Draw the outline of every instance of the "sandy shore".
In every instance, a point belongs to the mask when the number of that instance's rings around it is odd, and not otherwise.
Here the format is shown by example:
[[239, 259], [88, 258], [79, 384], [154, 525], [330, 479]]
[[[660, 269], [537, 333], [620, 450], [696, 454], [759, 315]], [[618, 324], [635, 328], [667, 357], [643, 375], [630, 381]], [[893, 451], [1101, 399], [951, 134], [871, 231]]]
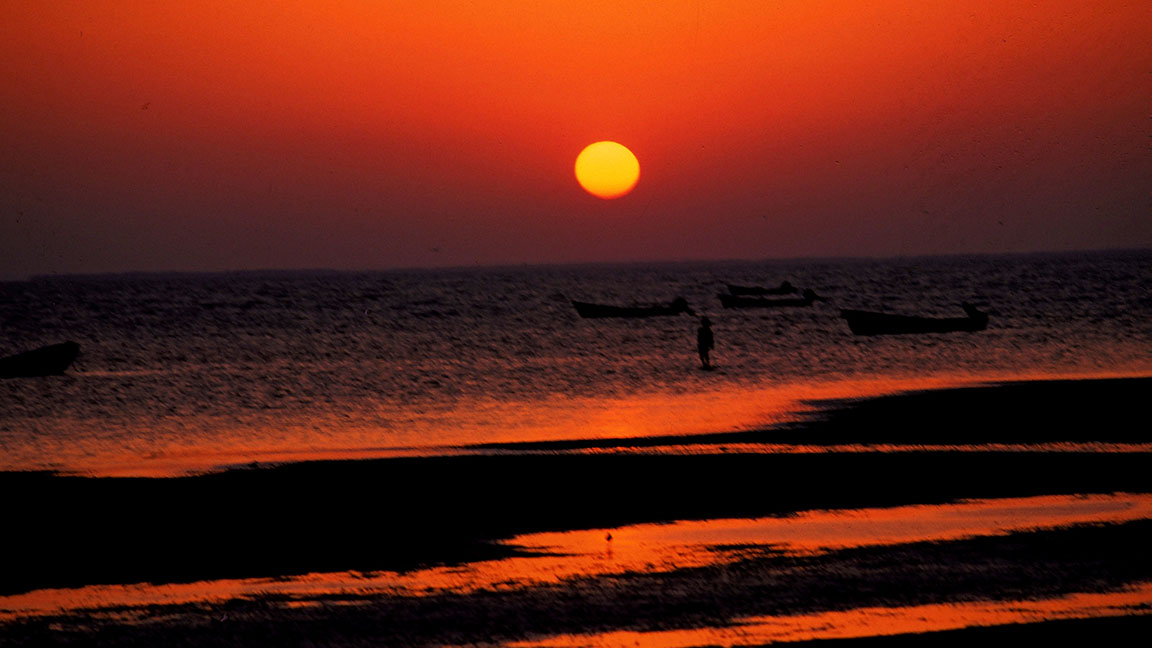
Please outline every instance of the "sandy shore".
[[953, 499], [1047, 494], [1150, 491], [1152, 454], [902, 453], [898, 454], [471, 457], [309, 464], [177, 480], [52, 478], [48, 476], [9, 475], [0, 481], [5, 492], [25, 494], [5, 515], [11, 529], [21, 529], [9, 542], [2, 593], [95, 583], [179, 581], [347, 570], [407, 569], [423, 564], [492, 558], [509, 552], [485, 541], [536, 531], [612, 527], [636, 522], [772, 515], [798, 510], [941, 502]]
[[996, 643], [1015, 645], [1084, 645], [1105, 644], [1109, 646], [1143, 646], [1152, 627], [1152, 616], [1128, 616], [1120, 617], [1053, 621], [1033, 624], [1015, 624], [928, 633], [836, 640], [792, 642], [786, 645], [797, 648], [816, 645], [831, 648], [842, 644], [854, 648], [870, 648], [874, 646], [894, 646], [929, 645], [940, 648], [963, 647]]
[[807, 444], [908, 443], [934, 444], [1029, 443], [1080, 441], [1124, 443], [1148, 441], [1149, 435], [1139, 418], [1132, 416], [1133, 408], [1152, 391], [1152, 378], [1123, 377], [1099, 379], [1015, 381], [949, 389], [916, 391], [864, 399], [813, 401], [814, 411], [802, 421], [758, 430], [699, 435], [497, 444], [483, 444], [474, 447], [510, 450], [571, 450], [622, 447], [654, 447], [692, 443], [715, 445], [747, 443], [803, 443]]
[[[14, 540], [4, 556], [2, 594], [99, 583], [171, 582], [353, 570], [401, 570], [511, 555], [517, 550], [491, 541], [537, 531], [612, 527], [638, 522], [774, 515], [806, 510], [934, 503], [966, 498], [1117, 492], [1151, 493], [1150, 452], [937, 452], [774, 454], [724, 453], [714, 444], [699, 455], [597, 454], [519, 454], [306, 463], [176, 479], [87, 478], [25, 473], [0, 474], [2, 492], [16, 494], [5, 516]], [[424, 598], [378, 597], [349, 606], [336, 601], [297, 610], [272, 599], [238, 600], [218, 605], [156, 609], [151, 621], [133, 624], [81, 614], [0, 624], [0, 642], [10, 645], [299, 645], [303, 638], [316, 645], [435, 645], [629, 628], [657, 629], [726, 623], [741, 615], [797, 612], [929, 600], [1007, 599], [1109, 589], [1152, 579], [1152, 522], [1142, 522], [846, 552], [806, 560], [761, 554], [741, 564], [741, 572], [709, 568], [624, 576], [513, 592], [438, 595]], [[776, 441], [784, 437], [815, 443], [977, 443], [990, 440], [1029, 443], [1060, 441], [1147, 443], [1152, 435], [1134, 425], [1152, 378], [1024, 383], [904, 395], [853, 403], [826, 404], [824, 413], [803, 424], [743, 435]], [[941, 633], [940, 641], [965, 641], [991, 633], [1013, 639], [1148, 628], [1148, 617], [1108, 619]]]
[[[160, 606], [130, 612], [102, 611], [12, 622], [0, 628], [5, 645], [396, 645], [400, 646], [491, 645], [550, 636], [626, 631], [667, 635], [682, 629], [725, 626], [742, 618], [767, 615], [799, 615], [862, 608], [914, 606], [1046, 598], [1081, 592], [1107, 591], [1152, 579], [1152, 560], [1145, 549], [1152, 540], [1152, 520], [1132, 523], [977, 538], [945, 543], [918, 543], [847, 550], [813, 557], [782, 557], [764, 553], [730, 564], [664, 572], [634, 572], [526, 588], [430, 593], [427, 597], [343, 594], [309, 601], [303, 607], [291, 596], [267, 595], [212, 603]], [[1053, 636], [1050, 629], [1029, 624], [1000, 629], [1011, 637]], [[1115, 620], [1109, 623], [1149, 626], [1150, 616], [1137, 621]], [[963, 642], [966, 631], [945, 635]]]

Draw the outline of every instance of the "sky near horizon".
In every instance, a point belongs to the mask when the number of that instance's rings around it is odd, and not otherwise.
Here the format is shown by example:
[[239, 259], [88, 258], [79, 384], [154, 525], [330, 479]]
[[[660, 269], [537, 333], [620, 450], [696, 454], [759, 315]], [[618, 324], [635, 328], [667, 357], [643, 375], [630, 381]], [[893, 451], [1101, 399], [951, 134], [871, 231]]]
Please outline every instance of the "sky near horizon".
[[[214, 1], [76, 0], [0, 4], [0, 279], [47, 273], [288, 268], [370, 268], [605, 261], [900, 255], [1152, 247], [1152, 14], [1146, 1], [951, 2], [830, 0], [718, 1], [701, 0], [504, 2], [343, 0]], [[582, 147], [597, 140], [617, 140], [636, 153], [642, 172], [634, 191], [605, 201], [581, 190], [572, 167]]]

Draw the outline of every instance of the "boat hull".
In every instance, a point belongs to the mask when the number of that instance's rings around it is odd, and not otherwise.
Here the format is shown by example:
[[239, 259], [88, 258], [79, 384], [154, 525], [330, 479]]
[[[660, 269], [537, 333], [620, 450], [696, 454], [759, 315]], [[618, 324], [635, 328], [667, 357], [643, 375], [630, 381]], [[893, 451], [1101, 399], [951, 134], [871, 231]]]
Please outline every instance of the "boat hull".
[[36, 377], [54, 375], [63, 373], [75, 360], [79, 353], [79, 344], [72, 342], [65, 342], [60, 344], [50, 345], [0, 359], [0, 378]]

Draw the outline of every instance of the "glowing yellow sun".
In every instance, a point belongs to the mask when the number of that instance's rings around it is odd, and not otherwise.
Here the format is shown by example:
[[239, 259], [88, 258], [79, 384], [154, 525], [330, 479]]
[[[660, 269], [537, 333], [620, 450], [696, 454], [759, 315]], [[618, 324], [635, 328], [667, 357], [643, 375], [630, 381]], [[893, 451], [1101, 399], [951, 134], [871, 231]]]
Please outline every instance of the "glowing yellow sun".
[[635, 155], [627, 147], [612, 141], [600, 141], [589, 145], [577, 156], [575, 163], [575, 175], [580, 185], [588, 192], [603, 199], [613, 199], [628, 194], [637, 184], [639, 177], [639, 164]]

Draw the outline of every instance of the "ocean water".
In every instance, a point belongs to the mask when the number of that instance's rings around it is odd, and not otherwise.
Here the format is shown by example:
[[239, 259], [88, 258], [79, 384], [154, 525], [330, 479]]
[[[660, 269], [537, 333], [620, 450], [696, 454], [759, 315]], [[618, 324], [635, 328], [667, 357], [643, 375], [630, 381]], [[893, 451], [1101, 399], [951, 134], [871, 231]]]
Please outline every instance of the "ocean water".
[[[357, 272], [314, 271], [48, 277], [0, 284], [0, 356], [68, 339], [81, 343], [82, 356], [66, 376], [0, 381], [0, 470], [50, 469], [111, 474], [179, 474], [256, 461], [283, 461], [330, 456], [380, 456], [453, 452], [486, 443], [672, 435], [751, 429], [788, 419], [806, 399], [870, 394], [924, 386], [1022, 378], [1148, 374], [1152, 368], [1152, 251], [885, 259], [677, 263]], [[837, 310], [853, 308], [938, 316], [961, 316], [960, 301], [977, 302], [993, 315], [986, 332], [860, 338], [851, 334]], [[641, 319], [580, 319], [568, 300], [622, 304], [667, 302], [679, 295], [714, 322], [716, 371], [701, 371], [695, 351], [696, 319], [687, 315]], [[809, 307], [725, 310], [716, 298], [727, 283], [774, 286], [785, 279], [827, 298]]]

